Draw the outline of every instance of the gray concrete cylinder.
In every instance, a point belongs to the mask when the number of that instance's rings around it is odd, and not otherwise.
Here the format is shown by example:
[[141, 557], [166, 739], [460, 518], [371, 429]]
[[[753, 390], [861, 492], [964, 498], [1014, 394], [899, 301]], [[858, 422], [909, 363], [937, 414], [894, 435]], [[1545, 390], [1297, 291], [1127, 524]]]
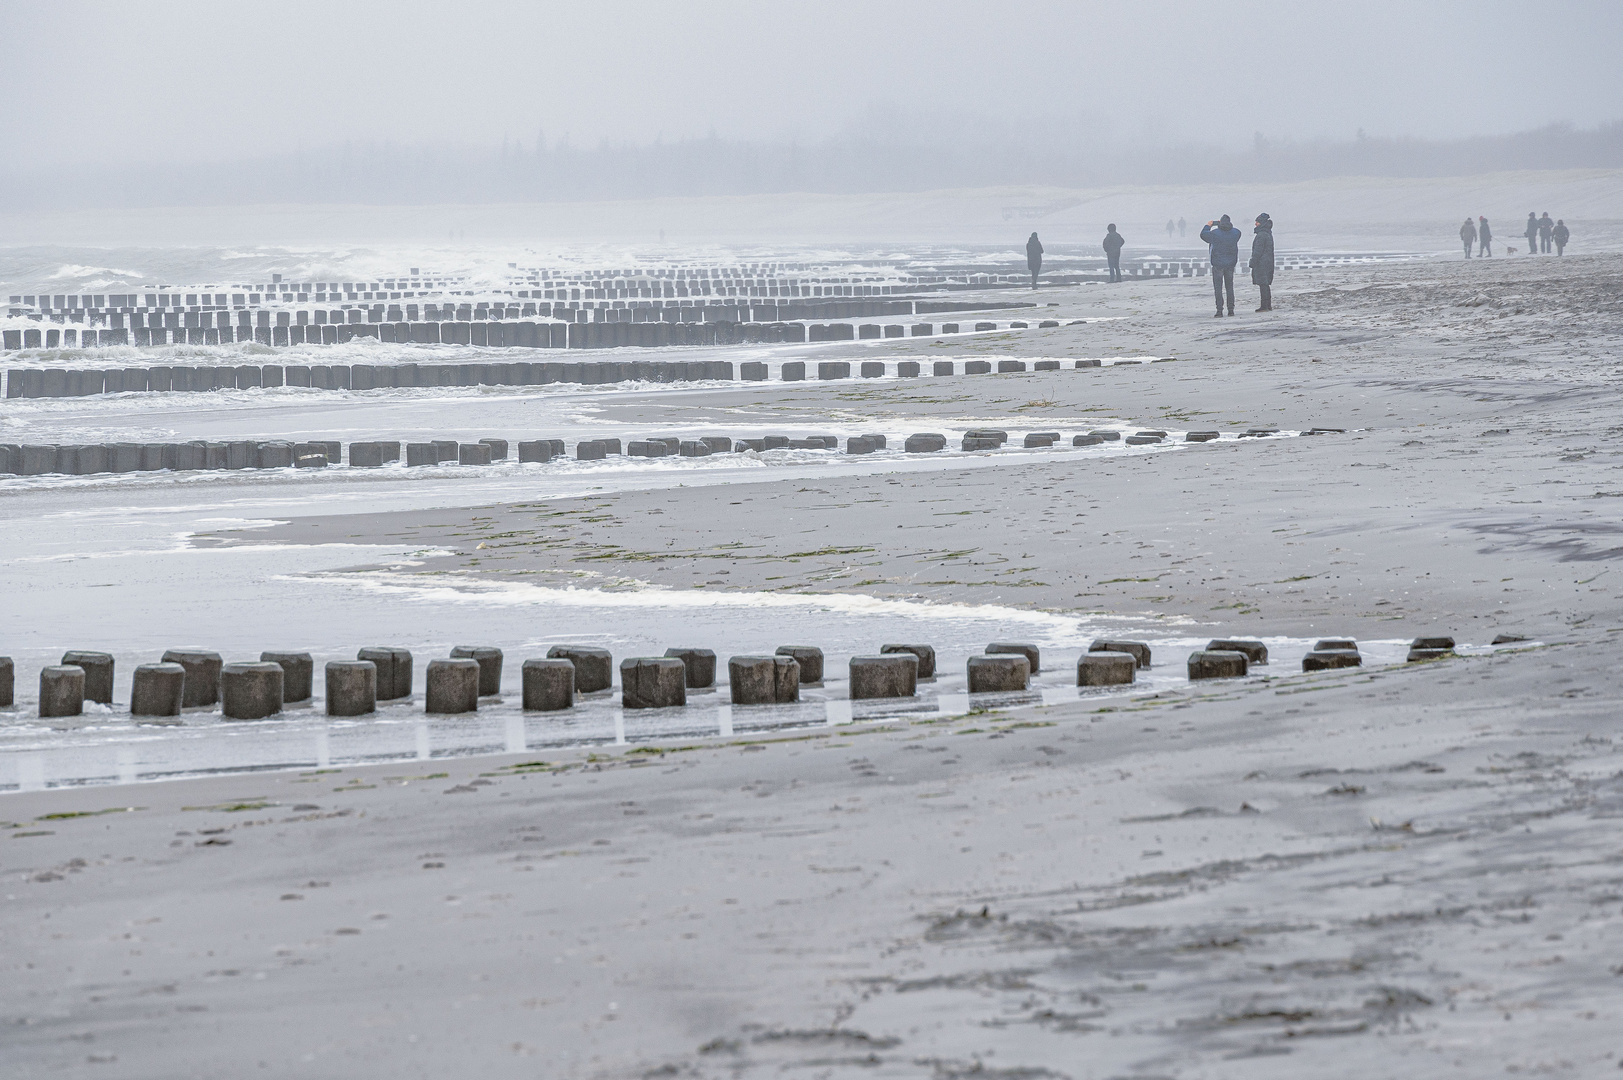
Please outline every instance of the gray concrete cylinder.
[[575, 664], [575, 687], [581, 693], [591, 693], [606, 690], [612, 686], [613, 668], [612, 656], [608, 650], [570, 645], [559, 645], [550, 648], [547, 655], [550, 659], [569, 659]]
[[686, 667], [686, 686], [695, 689], [713, 687], [715, 683], [716, 655], [712, 650], [693, 648], [668, 648], [665, 657], [680, 659]]
[[183, 705], [186, 669], [178, 663], [163, 663], [140, 665], [134, 669], [130, 703], [131, 716], [174, 717], [181, 715]]
[[113, 701], [114, 658], [105, 652], [70, 651], [63, 655], [61, 664], [77, 666], [85, 670], [84, 700], [109, 705]]
[[620, 665], [623, 707], [630, 709], [655, 708], [686, 705], [687, 668], [681, 659], [668, 657], [653, 658], [626, 658]]
[[1232, 651], [1241, 652], [1246, 655], [1249, 664], [1268, 664], [1268, 649], [1263, 642], [1252, 639], [1212, 639], [1205, 648], [1209, 651]]
[[910, 653], [918, 658], [919, 663], [918, 678], [922, 680], [934, 678], [936, 670], [936, 654], [933, 646], [922, 644], [887, 644], [881, 646], [880, 654]]
[[1190, 654], [1187, 661], [1188, 679], [1193, 680], [1240, 677], [1247, 674], [1248, 664], [1245, 653], [1234, 651], [1202, 650]]
[[799, 700], [800, 675], [801, 671], [799, 662], [794, 657], [775, 654], [772, 658], [774, 662], [774, 702], [779, 703], [793, 703]]
[[1139, 669], [1148, 669], [1151, 665], [1151, 651], [1147, 643], [1128, 641], [1115, 641], [1100, 639], [1090, 643], [1089, 652], [1123, 652], [1136, 656]]
[[1303, 657], [1302, 668], [1303, 672], [1309, 672], [1362, 666], [1362, 656], [1355, 650], [1312, 650]]
[[43, 718], [76, 716], [82, 714], [82, 705], [84, 698], [85, 670], [77, 666], [66, 665], [44, 667], [40, 673], [39, 716]]
[[849, 695], [852, 700], [904, 697], [913, 697], [916, 691], [918, 664], [917, 657], [909, 653], [877, 656], [852, 657], [849, 663]]
[[407, 649], [390, 647], [370, 647], [359, 650], [357, 660], [373, 662], [377, 670], [377, 699], [381, 701], [409, 697], [412, 689], [412, 655]]
[[200, 707], [216, 704], [219, 699], [219, 686], [222, 661], [219, 653], [193, 650], [169, 650], [164, 653], [162, 659], [163, 663], [177, 663], [183, 667], [186, 673], [183, 703], [185, 707]]
[[330, 661], [325, 666], [325, 692], [326, 714], [330, 716], [356, 716], [376, 712], [378, 669], [371, 661], [353, 661]]
[[1085, 653], [1079, 658], [1077, 670], [1077, 686], [1131, 685], [1135, 680], [1135, 673], [1138, 665], [1136, 657], [1128, 653], [1102, 651]]
[[522, 680], [523, 708], [527, 711], [557, 711], [571, 708], [574, 702], [575, 668], [572, 661], [565, 659], [528, 659], [523, 662], [521, 669]]
[[452, 658], [463, 658], [476, 660], [480, 668], [479, 691], [480, 696], [492, 696], [500, 693], [503, 658], [502, 650], [494, 647], [458, 646], [453, 648], [450, 654]]
[[793, 657], [799, 664], [799, 681], [801, 685], [820, 685], [824, 679], [824, 655], [821, 649], [817, 647], [796, 645], [779, 646], [775, 651], [776, 655]]
[[308, 653], [274, 652], [262, 652], [260, 662], [278, 663], [284, 671], [283, 694], [284, 704], [308, 701], [312, 695], [313, 671], [313, 657]]
[[282, 667], [275, 663], [225, 663], [220, 672], [219, 683], [222, 715], [227, 719], [256, 720], [275, 715], [282, 711], [284, 675]]
[[988, 644], [985, 651], [986, 655], [1017, 654], [1025, 656], [1029, 662], [1030, 674], [1040, 673], [1040, 650], [1034, 645], [1023, 643], [1005, 643]]
[[1017, 692], [1028, 690], [1031, 671], [1029, 662], [1024, 655], [971, 656], [967, 662], [968, 689], [970, 693], [1007, 692]]
[[425, 712], [446, 714], [472, 712], [478, 709], [480, 670], [478, 662], [472, 659], [436, 659], [429, 662], [426, 674]]

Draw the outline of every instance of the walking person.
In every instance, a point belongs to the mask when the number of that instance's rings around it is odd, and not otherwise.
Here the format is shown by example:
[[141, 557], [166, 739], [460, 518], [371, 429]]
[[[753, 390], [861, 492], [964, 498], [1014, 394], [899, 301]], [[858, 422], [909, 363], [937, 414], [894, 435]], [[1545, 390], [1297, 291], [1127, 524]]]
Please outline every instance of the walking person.
[[1035, 290], [1037, 286], [1037, 280], [1041, 270], [1043, 248], [1038, 238], [1038, 234], [1034, 231], [1030, 236], [1026, 246], [1028, 266], [1031, 274], [1032, 283], [1031, 287]]
[[1538, 221], [1540, 246], [1541, 253], [1546, 254], [1550, 253], [1552, 244], [1552, 235], [1554, 223], [1546, 211]]
[[1488, 218], [1479, 215], [1478, 221], [1479, 257], [1491, 257], [1492, 232]]
[[1464, 255], [1466, 259], [1470, 259], [1477, 240], [1478, 234], [1476, 227], [1471, 218], [1467, 217], [1459, 230], [1459, 234], [1464, 246]]
[[1227, 315], [1234, 316], [1234, 294], [1233, 275], [1238, 259], [1238, 245], [1243, 236], [1240, 230], [1234, 227], [1229, 216], [1225, 214], [1217, 221], [1210, 221], [1201, 229], [1200, 239], [1209, 244], [1212, 279], [1217, 310], [1214, 317], [1223, 317], [1226, 288]]
[[1564, 224], [1563, 220], [1558, 218], [1552, 230], [1552, 238], [1556, 246], [1556, 252], [1558, 256], [1564, 254], [1564, 248], [1570, 239], [1570, 230]]
[[1186, 234], [1186, 222], [1181, 215], [1177, 222], [1178, 235], [1182, 239]]
[[[1123, 280], [1120, 268], [1120, 254], [1125, 242], [1123, 236], [1118, 232], [1116, 224], [1112, 223], [1107, 226], [1107, 233], [1103, 240], [1102, 245], [1107, 257], [1109, 276], [1108, 280], [1112, 282], [1119, 282]], [[1169, 228], [1173, 225], [1169, 221]]]
[[1169, 240], [1173, 237], [1176, 227], [1176, 223], [1170, 218], [1166, 224], [1166, 230]]
[[1258, 313], [1271, 311], [1271, 289], [1275, 267], [1275, 256], [1272, 220], [1267, 213], [1260, 213], [1255, 222], [1255, 232], [1251, 254], [1250, 266], [1252, 282], [1260, 288], [1260, 306], [1256, 309]]
[[1524, 236], [1527, 241], [1527, 253], [1530, 255], [1538, 253], [1538, 245], [1539, 225], [1535, 214], [1530, 211], [1525, 228]]

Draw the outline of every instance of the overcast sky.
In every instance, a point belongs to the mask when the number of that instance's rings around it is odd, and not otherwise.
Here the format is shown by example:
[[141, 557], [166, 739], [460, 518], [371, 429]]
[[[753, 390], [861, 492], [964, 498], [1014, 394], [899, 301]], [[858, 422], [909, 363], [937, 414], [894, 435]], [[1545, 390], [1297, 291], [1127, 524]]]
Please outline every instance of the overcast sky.
[[455, 0], [118, 1], [0, 0], [6, 48], [0, 71], [0, 125], [6, 156], [23, 155], [32, 163], [246, 157], [355, 139], [534, 143], [538, 131], [582, 145], [716, 134], [726, 138], [816, 140], [853, 129], [872, 131], [893, 116], [951, 138], [953, 124], [1015, 126], [1026, 132], [1100, 130], [1125, 138], [1167, 141], [1327, 136], [1498, 134], [1565, 120], [1584, 126], [1623, 117], [1623, 1], [1289, 3], [1240, 0], [1193, 2], [977, 2], [617, 0], [562, 4]]

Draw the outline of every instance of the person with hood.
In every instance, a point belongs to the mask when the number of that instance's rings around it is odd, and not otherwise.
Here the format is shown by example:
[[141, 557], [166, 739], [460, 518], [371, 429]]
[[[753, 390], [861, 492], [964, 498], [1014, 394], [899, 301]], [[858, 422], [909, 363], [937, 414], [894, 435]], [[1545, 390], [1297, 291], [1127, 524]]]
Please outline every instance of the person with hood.
[[1112, 223], [1107, 226], [1107, 232], [1102, 245], [1107, 257], [1109, 273], [1109, 281], [1118, 282], [1123, 281], [1120, 268], [1120, 254], [1125, 242], [1123, 236], [1118, 232], [1116, 224]]
[[1478, 236], [1477, 230], [1471, 218], [1467, 217], [1458, 232], [1464, 244], [1464, 255], [1466, 259], [1470, 259]]
[[1528, 245], [1527, 250], [1528, 255], [1538, 254], [1538, 246], [1539, 226], [1535, 213], [1529, 212], [1524, 235]]
[[1557, 219], [1552, 230], [1552, 238], [1556, 247], [1556, 253], [1560, 255], [1564, 254], [1564, 248], [1570, 239], [1570, 230], [1564, 224], [1563, 220]]
[[1256, 309], [1258, 313], [1271, 311], [1271, 286], [1273, 281], [1275, 266], [1274, 241], [1272, 230], [1273, 224], [1269, 214], [1261, 212], [1255, 222], [1255, 234], [1252, 247], [1250, 265], [1252, 282], [1260, 288], [1260, 306]]
[[1544, 212], [1538, 222], [1538, 227], [1541, 253], [1547, 254], [1551, 252], [1552, 234], [1554, 224], [1547, 212]]
[[1169, 240], [1172, 238], [1176, 229], [1176, 223], [1170, 218], [1166, 224], [1166, 230]]
[[1037, 280], [1041, 270], [1043, 249], [1035, 230], [1030, 236], [1026, 246], [1028, 266], [1031, 274], [1033, 290], [1037, 288]]
[[1217, 221], [1210, 221], [1201, 229], [1200, 238], [1210, 245], [1210, 263], [1217, 310], [1214, 317], [1223, 317], [1226, 287], [1227, 315], [1234, 316], [1234, 296], [1233, 275], [1238, 259], [1238, 245], [1243, 236], [1240, 230], [1233, 226], [1229, 215], [1225, 214]]
[[1178, 235], [1181, 238], [1186, 235], [1186, 221], [1181, 215], [1177, 222]]
[[1488, 218], [1479, 215], [1478, 221], [1479, 257], [1491, 257], [1492, 232]]

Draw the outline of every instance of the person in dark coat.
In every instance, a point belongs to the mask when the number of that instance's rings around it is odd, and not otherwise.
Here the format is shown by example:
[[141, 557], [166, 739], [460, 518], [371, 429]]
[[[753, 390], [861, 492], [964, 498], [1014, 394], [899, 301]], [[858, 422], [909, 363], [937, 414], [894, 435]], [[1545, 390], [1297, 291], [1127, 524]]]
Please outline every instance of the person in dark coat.
[[1037, 280], [1041, 270], [1043, 249], [1036, 232], [1032, 232], [1026, 246], [1028, 266], [1031, 274], [1033, 290], [1037, 288]]
[[1464, 255], [1466, 259], [1470, 259], [1477, 240], [1477, 229], [1471, 218], [1467, 217], [1459, 230], [1459, 234], [1464, 246]]
[[1546, 211], [1538, 220], [1538, 227], [1541, 253], [1548, 254], [1551, 250], [1554, 223]]
[[1186, 233], [1186, 220], [1180, 216], [1177, 223], [1178, 233], [1180, 238], [1184, 237]]
[[1539, 225], [1535, 214], [1530, 211], [1525, 228], [1524, 236], [1527, 241], [1527, 254], [1538, 254], [1538, 245]]
[[1233, 273], [1238, 261], [1238, 246], [1243, 236], [1240, 230], [1234, 227], [1229, 216], [1224, 214], [1219, 221], [1208, 222], [1201, 230], [1200, 238], [1210, 245], [1210, 263], [1217, 310], [1214, 317], [1223, 317], [1226, 288], [1227, 315], [1234, 315], [1234, 296]]
[[1260, 304], [1256, 312], [1271, 311], [1271, 289], [1275, 268], [1274, 240], [1272, 230], [1273, 224], [1268, 213], [1262, 213], [1256, 219], [1250, 264], [1252, 281], [1260, 288]]
[[1120, 254], [1125, 242], [1123, 236], [1118, 233], [1116, 224], [1112, 223], [1107, 226], [1107, 233], [1102, 243], [1103, 248], [1106, 252], [1109, 272], [1109, 281], [1116, 282], [1123, 281], [1120, 268]]
[[1570, 230], [1564, 224], [1563, 220], [1557, 219], [1552, 230], [1552, 238], [1555, 244], [1558, 255], [1564, 254], [1564, 248], [1570, 239]]
[[1479, 216], [1478, 221], [1479, 257], [1491, 257], [1491, 244], [1493, 236], [1490, 224], [1485, 216]]

